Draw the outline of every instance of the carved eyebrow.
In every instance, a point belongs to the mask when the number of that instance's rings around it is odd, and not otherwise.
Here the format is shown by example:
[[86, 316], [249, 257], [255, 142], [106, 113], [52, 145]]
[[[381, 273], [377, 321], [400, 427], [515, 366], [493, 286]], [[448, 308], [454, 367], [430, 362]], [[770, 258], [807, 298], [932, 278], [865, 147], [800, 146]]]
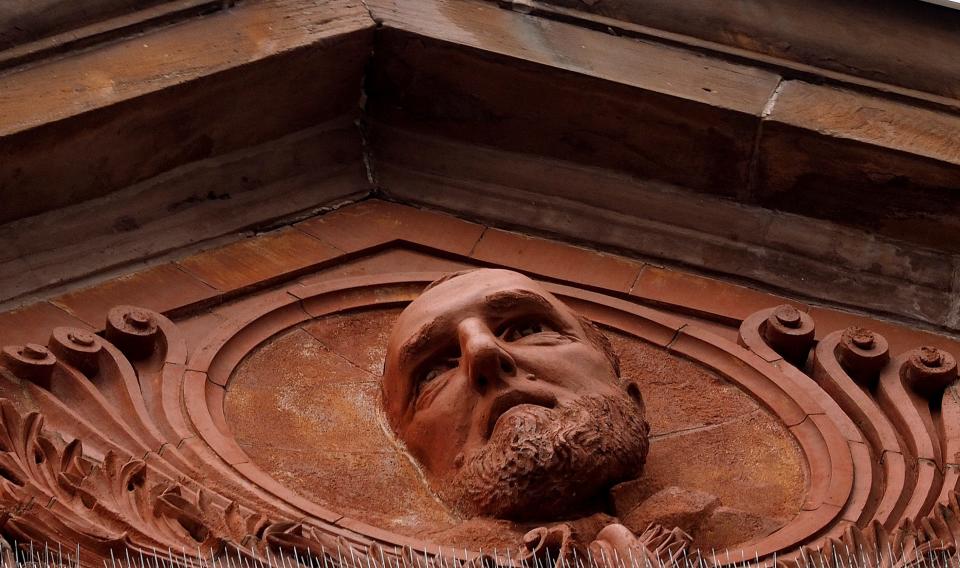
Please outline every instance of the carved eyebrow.
[[447, 326], [447, 318], [441, 316], [419, 327], [415, 333], [402, 344], [399, 350], [400, 354], [399, 358], [401, 367], [405, 367], [412, 363], [416, 356], [431, 344], [435, 344], [439, 336], [439, 332]]
[[544, 297], [532, 291], [521, 289], [515, 289], [491, 293], [484, 298], [486, 306], [497, 311], [504, 311], [517, 308], [519, 306], [531, 306], [542, 309], [554, 311], [555, 307]]

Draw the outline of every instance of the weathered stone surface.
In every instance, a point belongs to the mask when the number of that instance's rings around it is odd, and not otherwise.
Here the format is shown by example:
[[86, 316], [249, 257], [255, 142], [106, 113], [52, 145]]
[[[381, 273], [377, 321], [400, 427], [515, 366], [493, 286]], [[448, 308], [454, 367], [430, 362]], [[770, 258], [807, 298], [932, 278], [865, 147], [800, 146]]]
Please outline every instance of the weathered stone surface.
[[636, 533], [641, 533], [652, 523], [657, 523], [667, 527], [678, 527], [689, 533], [697, 532], [699, 528], [719, 504], [719, 499], [713, 494], [671, 486], [659, 491], [628, 511], [621, 511], [617, 508], [617, 513], [623, 524]]
[[[212, 247], [212, 240], [276, 224], [281, 219], [332, 206], [365, 196], [369, 189], [360, 164], [358, 132], [348, 120], [337, 120], [260, 145], [194, 162], [106, 196], [25, 218], [0, 226], [0, 305], [20, 296], [39, 293], [106, 270], [136, 270], [135, 264], [174, 250], [181, 256], [187, 247]], [[301, 163], [311, 162], [310, 172], [303, 172]]]
[[712, 513], [701, 525], [697, 535], [698, 541], [706, 548], [711, 548], [722, 542], [744, 542], [757, 536], [765, 536], [780, 526], [781, 522], [764, 516], [729, 507], [719, 506]]
[[0, 8], [0, 50], [40, 38], [140, 9], [146, 8], [153, 4], [160, 4], [170, 0], [87, 0], [83, 4], [56, 0], [7, 0]]
[[769, 114], [765, 120], [759, 147], [758, 200], [764, 206], [837, 222], [879, 234], [952, 253], [960, 252], [960, 197], [960, 151], [956, 143], [960, 136], [960, 116], [846, 90], [788, 80], [781, 87]]
[[[663, 259], [810, 297], [950, 328], [958, 326], [949, 309], [954, 297], [954, 269], [956, 258], [833, 223], [697, 195], [670, 186], [612, 176], [603, 178], [598, 172], [571, 164], [524, 156], [508, 156], [488, 149], [468, 154], [463, 146], [434, 141], [430, 155], [448, 166], [434, 165], [433, 159], [381, 162], [377, 168], [392, 197], [450, 210], [497, 225], [526, 228], [647, 258]], [[654, 302], [668, 300], [662, 292], [637, 288], [637, 296], [649, 291]], [[385, 156], [410, 156], [390, 141]], [[463, 166], [464, 179], [448, 167], [452, 162]], [[519, 174], [511, 180], [510, 171]]]
[[[700, 191], [731, 196], [746, 183], [754, 134], [764, 105], [778, 83], [777, 75], [682, 50], [599, 34], [581, 28], [506, 12], [491, 4], [441, 0], [438, 9], [407, 0], [389, 0], [371, 3], [371, 11], [386, 24], [377, 37], [376, 61], [368, 86], [371, 116], [394, 125], [414, 125], [420, 130], [477, 144], [495, 146], [515, 152], [538, 154], [675, 182]], [[528, 38], [540, 36], [545, 40], [535, 43]]]
[[165, 263], [87, 288], [69, 292], [54, 299], [52, 303], [66, 310], [94, 328], [101, 328], [110, 308], [119, 303], [116, 298], [125, 297], [129, 303], [160, 312], [170, 311], [195, 303], [206, 301], [216, 297], [217, 290], [184, 271], [172, 263]]
[[[727, 82], [729, 67], [689, 52], [628, 39], [463, 0], [444, 0], [434, 12], [406, 0], [372, 1], [371, 10], [384, 24], [369, 92], [378, 179], [389, 194], [499, 224], [534, 229], [758, 282], [805, 296], [954, 329], [958, 324], [956, 301], [957, 234], [957, 153], [949, 144], [960, 132], [960, 124], [950, 112], [920, 103], [749, 73]], [[736, 133], [733, 145], [717, 139], [702, 147], [704, 124], [712, 132]], [[708, 152], [722, 157], [723, 166], [712, 167]], [[716, 79], [726, 83], [721, 90], [706, 84]], [[616, 106], [630, 93], [631, 108]], [[749, 148], [737, 146], [746, 139], [757, 143]], [[530, 42], [531, 37], [551, 38], [549, 42]], [[707, 69], [686, 66], [699, 60]]]
[[331, 119], [356, 112], [360, 79], [372, 39], [372, 22], [360, 3], [348, 0], [319, 5], [305, 0], [275, 0], [243, 4], [237, 8], [0, 76], [0, 191], [5, 197], [0, 223], [107, 194], [189, 162], [200, 160], [259, 144]]
[[956, 62], [960, 54], [956, 38], [960, 31], [960, 15], [954, 10], [921, 2], [886, 2], [881, 10], [872, 0], [849, 0], [842, 2], [823, 0], [792, 2], [780, 0], [738, 0], [722, 3], [705, 0], [679, 2], [656, 0], [639, 3], [628, 0], [605, 0], [601, 2], [574, 0], [545, 0], [549, 3], [631, 22], [660, 31], [677, 33], [772, 57], [836, 71], [883, 83], [889, 83], [960, 99], [960, 85], [956, 80]]

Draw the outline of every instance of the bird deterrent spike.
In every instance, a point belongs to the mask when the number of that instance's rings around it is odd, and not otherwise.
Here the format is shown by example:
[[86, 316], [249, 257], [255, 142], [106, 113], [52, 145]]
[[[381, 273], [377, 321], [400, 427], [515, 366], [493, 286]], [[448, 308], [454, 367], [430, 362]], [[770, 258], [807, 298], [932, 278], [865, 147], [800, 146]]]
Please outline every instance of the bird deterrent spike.
[[326, 552], [325, 548], [322, 544], [321, 547], [321, 551], [323, 566], [323, 568], [329, 568], [328, 563], [328, 556]]
[[[301, 563], [300, 562], [299, 557], [296, 546], [294, 546], [293, 549], [293, 561], [295, 562], [295, 566], [299, 567]], [[239, 562], [239, 551], [238, 553], [238, 564]]]
[[629, 547], [628, 551], [630, 562], [630, 567], [633, 568], [638, 568], [636, 560], [634, 557], [633, 551], [633, 547]]
[[588, 547], [587, 552], [587, 564], [588, 564], [587, 568], [596, 568], [597, 565], [595, 560], [592, 555], [592, 552]]
[[[470, 551], [440, 547], [433, 551], [420, 549], [408, 558], [418, 566], [405, 565], [400, 549], [394, 546], [392, 555], [381, 546], [378, 554], [363, 554], [348, 545], [349, 555], [339, 545], [337, 558], [322, 546], [315, 552], [293, 549], [292, 554], [283, 548], [250, 546], [249, 550], [234, 546], [223, 555], [197, 544], [192, 554], [186, 554], [185, 547], [177, 555], [170, 547], [164, 555], [154, 547], [125, 548], [122, 556], [114, 547], [101, 562], [104, 568], [464, 568]], [[553, 548], [528, 557], [512, 556], [505, 551], [502, 558], [498, 549], [480, 551], [500, 568], [714, 568], [725, 565], [729, 568], [759, 568], [763, 566], [776, 566], [782, 561], [779, 553], [773, 553], [769, 559], [761, 560], [757, 551], [751, 560], [741, 549], [741, 559], [734, 561], [735, 550], [710, 550], [708, 554], [697, 554], [686, 548], [672, 551], [661, 558], [640, 556], [636, 549], [614, 550], [612, 558], [606, 556], [606, 549], [594, 558], [590, 549], [574, 547], [570, 556], [554, 555]], [[944, 550], [923, 550], [908, 538], [904, 543], [893, 537], [879, 547], [872, 540], [844, 542], [840, 545], [815, 548], [801, 548], [796, 558], [785, 561], [791, 568], [954, 568], [960, 568], [960, 555]], [[22, 544], [12, 540], [12, 553], [0, 560], [0, 568], [84, 568], [84, 552], [80, 543], [65, 545], [59, 541], [27, 540]]]
[[384, 546], [379, 546], [380, 559], [381, 561], [380, 568], [389, 568], [384, 554], [383, 547]]

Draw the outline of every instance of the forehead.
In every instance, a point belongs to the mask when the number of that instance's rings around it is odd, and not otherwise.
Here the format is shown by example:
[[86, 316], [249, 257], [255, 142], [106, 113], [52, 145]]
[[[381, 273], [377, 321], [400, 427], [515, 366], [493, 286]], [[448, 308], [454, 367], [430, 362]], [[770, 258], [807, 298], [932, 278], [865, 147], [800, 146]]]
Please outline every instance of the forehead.
[[443, 316], [470, 315], [474, 312], [492, 309], [505, 310], [515, 304], [522, 308], [538, 304], [544, 309], [560, 310], [566, 308], [537, 283], [522, 275], [511, 271], [488, 269], [483, 269], [456, 277], [429, 290], [420, 296], [405, 309], [398, 320], [397, 331], [401, 332], [406, 328], [413, 332], [418, 326]]

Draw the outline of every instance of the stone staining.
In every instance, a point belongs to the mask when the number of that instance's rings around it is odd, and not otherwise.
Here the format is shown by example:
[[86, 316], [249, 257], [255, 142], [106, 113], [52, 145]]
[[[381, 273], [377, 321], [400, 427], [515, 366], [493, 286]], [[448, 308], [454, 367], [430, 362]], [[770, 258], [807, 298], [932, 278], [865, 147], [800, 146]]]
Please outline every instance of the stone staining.
[[[933, 347], [892, 354], [881, 335], [857, 327], [817, 337], [811, 316], [787, 307], [761, 310], [742, 321], [737, 346], [698, 327], [632, 303], [568, 287], [534, 283], [514, 273], [485, 270], [456, 275], [423, 290], [431, 280], [406, 274], [369, 276], [269, 293], [231, 310], [232, 317], [200, 334], [191, 326], [191, 343], [175, 323], [155, 312], [126, 305], [112, 310], [100, 335], [69, 328], [53, 329], [48, 343], [3, 347], [0, 365], [0, 532], [22, 548], [67, 543], [84, 567], [129, 554], [159, 561], [176, 551], [197, 551], [205, 558], [251, 561], [281, 550], [328, 564], [412, 566], [439, 562], [480, 564], [553, 561], [585, 549], [599, 565], [626, 554], [643, 563], [697, 559], [698, 543], [681, 527], [704, 517], [735, 516], [717, 495], [691, 488], [643, 485], [659, 459], [646, 423], [657, 418], [642, 405], [645, 377], [624, 377], [603, 336], [568, 306], [617, 333], [657, 345], [663, 352], [709, 370], [746, 393], [793, 438], [807, 462], [809, 478], [800, 510], [788, 522], [737, 547], [760, 561], [839, 566], [856, 562], [891, 567], [955, 556], [960, 526], [960, 506], [955, 491], [960, 475], [960, 398], [954, 357]], [[226, 424], [225, 399], [239, 367], [273, 338], [345, 311], [408, 305], [389, 343], [382, 401], [389, 425], [420, 463], [435, 491], [460, 513], [503, 528], [497, 517], [522, 519], [528, 531], [494, 559], [472, 550], [440, 549], [430, 537], [407, 538], [345, 516], [286, 488], [254, 463]], [[575, 476], [585, 470], [594, 476], [560, 497], [543, 488], [557, 472]], [[598, 436], [577, 406], [599, 397], [604, 403], [590, 409], [597, 423], [629, 432], [631, 436]], [[480, 482], [504, 496], [506, 506], [476, 497], [471, 464], [482, 464]], [[599, 445], [605, 453], [595, 464], [577, 457], [577, 451]], [[740, 559], [703, 554], [706, 564], [726, 564]], [[493, 385], [519, 392], [500, 398]], [[616, 506], [604, 509], [604, 491]], [[706, 441], [714, 429], [697, 430]], [[430, 428], [445, 427], [443, 438]]]

